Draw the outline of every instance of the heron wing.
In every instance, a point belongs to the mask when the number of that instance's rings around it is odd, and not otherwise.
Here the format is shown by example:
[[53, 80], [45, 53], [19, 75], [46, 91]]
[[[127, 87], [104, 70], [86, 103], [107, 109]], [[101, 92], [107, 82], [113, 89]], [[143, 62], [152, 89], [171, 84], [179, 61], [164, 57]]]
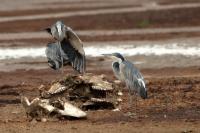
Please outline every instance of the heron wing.
[[66, 30], [66, 34], [67, 38], [70, 42], [72, 46], [72, 48], [73, 46], [75, 50], [76, 49], [81, 55], [85, 55], [84, 49], [83, 48], [83, 44], [79, 37], [77, 35], [72, 29], [68, 27]]
[[61, 61], [60, 56], [59, 45], [58, 47], [57, 43], [51, 43], [47, 44], [47, 46], [45, 52], [47, 58], [53, 60], [59, 61], [60, 62]]
[[59, 47], [57, 43], [51, 43], [47, 44], [47, 46], [45, 52], [46, 56], [48, 60], [48, 64], [53, 68], [55, 69], [59, 69], [60, 67], [61, 60], [60, 55]]
[[85, 55], [81, 54], [75, 47], [74, 48], [70, 40], [66, 39], [65, 38], [62, 42], [61, 40], [61, 47], [65, 55], [66, 54], [68, 58], [68, 59], [70, 62], [73, 68], [80, 73], [84, 73], [85, 71]]
[[146, 91], [144, 78], [143, 77], [139, 71], [132, 63], [128, 61], [124, 61], [123, 63], [122, 61], [121, 70], [122, 74], [123, 74], [125, 82], [128, 88], [132, 90], [132, 89], [138, 92], [139, 94], [141, 90], [141, 89], [145, 91]]

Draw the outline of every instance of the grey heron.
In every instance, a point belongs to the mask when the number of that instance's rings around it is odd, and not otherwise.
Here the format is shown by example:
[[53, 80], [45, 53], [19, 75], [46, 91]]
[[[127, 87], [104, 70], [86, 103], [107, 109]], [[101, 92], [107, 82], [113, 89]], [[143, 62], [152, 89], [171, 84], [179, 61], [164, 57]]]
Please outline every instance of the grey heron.
[[[60, 21], [57, 21], [56, 23], [51, 26], [51, 27], [46, 29], [46, 31], [52, 35], [57, 42], [53, 43], [47, 45], [47, 48], [46, 53], [50, 67], [58, 69], [62, 67], [66, 64], [66, 62], [71, 63], [72, 67], [80, 73], [85, 73], [86, 64], [85, 57], [85, 53], [83, 48], [83, 44], [82, 42], [76, 34], [71, 28], [64, 25], [65, 24]], [[58, 46], [53, 46], [53, 44], [57, 45]]]
[[144, 99], [148, 98], [147, 97], [147, 89], [145, 85], [145, 81], [142, 75], [139, 70], [135, 67], [133, 63], [127, 60], [119, 53], [114, 53], [110, 54], [103, 54], [103, 55], [116, 58], [117, 60], [112, 63], [112, 67], [114, 74], [117, 78], [123, 82], [125, 82], [127, 89], [128, 87], [130, 98], [130, 104], [132, 100], [131, 98], [131, 94], [134, 93], [139, 94], [140, 97]]

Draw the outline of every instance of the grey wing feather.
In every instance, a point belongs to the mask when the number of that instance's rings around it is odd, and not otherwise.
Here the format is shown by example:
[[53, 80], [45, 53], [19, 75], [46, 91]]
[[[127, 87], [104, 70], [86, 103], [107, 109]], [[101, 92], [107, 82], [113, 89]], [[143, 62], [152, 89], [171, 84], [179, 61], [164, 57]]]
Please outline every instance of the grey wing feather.
[[61, 47], [65, 54], [67, 55], [68, 59], [70, 62], [73, 68], [80, 73], [84, 73], [85, 71], [85, 55], [83, 55], [77, 50], [73, 47], [70, 40], [66, 39], [65, 38], [62, 42], [61, 40]]
[[66, 36], [69, 38], [67, 38], [70, 42], [71, 44], [80, 54], [85, 55], [84, 49], [83, 48], [83, 44], [79, 37], [77, 35], [71, 28], [67, 27], [66, 32]]
[[56, 43], [51, 43], [47, 44], [47, 46], [45, 52], [47, 58], [49, 63], [51, 64], [51, 68], [52, 67], [55, 69], [59, 69], [60, 67], [61, 58], [60, 57], [59, 45]]
[[145, 82], [143, 77], [137, 68], [136, 69], [132, 63], [128, 61], [125, 61], [122, 63], [121, 70], [125, 79], [126, 84], [129, 89], [134, 90], [138, 93], [139, 93], [139, 94], [142, 98], [146, 98], [147, 96], [147, 91], [145, 86]]
[[59, 47], [58, 49], [59, 46], [55, 43], [51, 43], [47, 44], [47, 46], [45, 52], [47, 58], [58, 60], [60, 59], [59, 54], [60, 56]]

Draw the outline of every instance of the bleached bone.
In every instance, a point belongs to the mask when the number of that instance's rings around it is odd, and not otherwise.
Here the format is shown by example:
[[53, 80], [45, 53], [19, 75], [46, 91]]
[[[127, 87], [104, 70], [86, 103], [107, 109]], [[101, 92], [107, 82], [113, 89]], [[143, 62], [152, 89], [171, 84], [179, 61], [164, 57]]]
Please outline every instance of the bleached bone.
[[40, 107], [45, 109], [46, 110], [50, 113], [56, 110], [56, 108], [51, 105], [50, 104], [48, 99], [43, 99], [45, 100], [40, 100], [38, 104], [39, 107], [40, 105]]
[[56, 94], [62, 92], [66, 90], [66, 87], [62, 85], [58, 82], [58, 83], [53, 84], [49, 90], [48, 91], [49, 94]]
[[42, 100], [38, 98], [36, 98], [30, 102], [29, 101], [27, 97], [22, 96], [21, 98], [21, 102], [23, 106], [24, 107], [27, 114], [29, 115], [31, 113], [35, 112], [40, 109], [42, 108], [43, 109], [50, 113], [54, 111], [56, 108], [49, 104], [49, 100], [46, 99]]
[[30, 103], [27, 97], [21, 97], [21, 102], [23, 106], [24, 107], [27, 114], [34, 113], [32, 112], [37, 112], [37, 110], [41, 109], [41, 108], [47, 111], [48, 113], [48, 114], [54, 111], [55, 112], [63, 116], [69, 116], [79, 118], [86, 117], [87, 114], [78, 108], [67, 102], [61, 101], [61, 100], [59, 101], [62, 106], [63, 106], [64, 110], [59, 109], [51, 105], [48, 99], [42, 99], [36, 98], [31, 102]]
[[122, 96], [124, 94], [120, 91], [118, 91], [117, 95], [120, 96]]
[[29, 101], [27, 97], [22, 96], [21, 98], [21, 102], [23, 106], [25, 109], [26, 113], [30, 113], [36, 109], [40, 100], [39, 98], [36, 98], [30, 102]]
[[103, 102], [107, 103], [111, 103], [113, 102], [108, 99], [104, 98], [91, 98], [91, 100], [90, 98], [91, 102], [102, 103]]
[[70, 116], [78, 118], [81, 118], [86, 117], [87, 114], [83, 111], [78, 108], [67, 102], [64, 102], [63, 104], [64, 110], [62, 110], [58, 109], [57, 112], [64, 116]]
[[[43, 88], [43, 91], [41, 91], [40, 96], [43, 98], [48, 99], [52, 102], [56, 102], [58, 99], [62, 99], [64, 101], [73, 101], [70, 103], [72, 103], [83, 109], [83, 110], [92, 109], [97, 105], [99, 107], [100, 105], [102, 109], [106, 109], [110, 107], [115, 108], [119, 106], [120, 100], [116, 98], [118, 98], [123, 95], [121, 91], [120, 86], [108, 81], [104, 76], [105, 75], [96, 75], [85, 73], [87, 74], [81, 75], [69, 75], [63, 79], [59, 81], [53, 83], [48, 91], [45, 91], [46, 87]], [[58, 103], [59, 107], [63, 106]]]
[[80, 76], [78, 77], [88, 83], [91, 83], [92, 85], [92, 89], [96, 90], [109, 91], [114, 89], [112, 86], [112, 84], [103, 79], [105, 76], [105, 75], [96, 76], [95, 74], [95, 76], [91, 74], [86, 74], [88, 75]]

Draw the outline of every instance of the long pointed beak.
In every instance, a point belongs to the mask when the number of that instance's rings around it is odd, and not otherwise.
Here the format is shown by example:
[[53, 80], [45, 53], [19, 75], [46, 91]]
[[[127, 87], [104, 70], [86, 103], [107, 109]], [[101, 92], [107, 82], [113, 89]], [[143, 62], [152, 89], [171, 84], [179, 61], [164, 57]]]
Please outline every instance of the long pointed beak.
[[111, 54], [101, 54], [104, 56], [114, 56]]

